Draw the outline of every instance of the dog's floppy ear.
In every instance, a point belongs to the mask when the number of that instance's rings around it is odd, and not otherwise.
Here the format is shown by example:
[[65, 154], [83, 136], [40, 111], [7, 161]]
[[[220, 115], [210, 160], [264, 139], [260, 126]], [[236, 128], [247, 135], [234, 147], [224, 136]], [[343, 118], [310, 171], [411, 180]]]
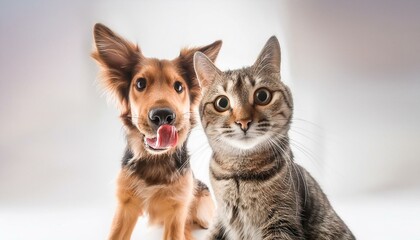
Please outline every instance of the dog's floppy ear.
[[94, 27], [94, 35], [95, 49], [92, 54], [92, 56], [101, 66], [103, 74], [101, 82], [107, 92], [112, 99], [116, 101], [123, 112], [128, 111], [128, 104], [127, 100], [129, 87], [133, 72], [135, 66], [143, 57], [138, 47], [134, 44], [124, 39], [113, 32], [103, 24], [97, 23]]
[[186, 48], [182, 49], [179, 57], [179, 61], [186, 75], [184, 76], [190, 90], [190, 98], [193, 105], [195, 105], [198, 103], [200, 94], [200, 85], [195, 72], [194, 67], [194, 54], [197, 52], [202, 52], [213, 62], [215, 61], [222, 45], [222, 41], [218, 40], [211, 44], [206, 46], [193, 48]]

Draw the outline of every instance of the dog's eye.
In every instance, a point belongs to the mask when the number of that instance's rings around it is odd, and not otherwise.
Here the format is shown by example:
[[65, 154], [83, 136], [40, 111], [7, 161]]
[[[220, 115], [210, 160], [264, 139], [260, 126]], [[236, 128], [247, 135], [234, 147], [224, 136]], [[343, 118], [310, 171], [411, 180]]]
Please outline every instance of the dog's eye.
[[271, 100], [272, 96], [270, 91], [265, 88], [259, 88], [254, 94], [254, 102], [259, 105], [267, 105]]
[[222, 112], [223, 112], [229, 109], [230, 105], [229, 103], [229, 99], [225, 96], [218, 96], [214, 102], [214, 106], [217, 111]]
[[175, 88], [176, 92], [180, 93], [183, 92], [183, 88], [184, 89], [181, 83], [182, 82], [176, 81], [174, 84], [174, 90]]
[[136, 82], [136, 86], [137, 90], [142, 91], [146, 88], [146, 79], [144, 78], [138, 78]]

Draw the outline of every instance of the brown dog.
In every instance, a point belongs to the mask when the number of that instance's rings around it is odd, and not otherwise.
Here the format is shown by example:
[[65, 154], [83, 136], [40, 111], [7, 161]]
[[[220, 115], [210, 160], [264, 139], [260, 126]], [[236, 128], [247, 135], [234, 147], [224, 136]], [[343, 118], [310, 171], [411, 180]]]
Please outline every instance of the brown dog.
[[140, 50], [136, 45], [125, 40], [103, 25], [97, 23], [94, 28], [94, 36], [96, 48], [92, 55], [100, 64], [103, 74], [101, 81], [109, 95], [115, 99], [121, 111], [121, 118], [124, 124], [127, 138], [127, 147], [122, 163], [122, 169], [119, 174], [117, 190], [118, 206], [112, 225], [110, 239], [130, 239], [133, 230], [139, 215], [148, 214], [151, 223], [164, 224], [164, 239], [192, 239], [190, 227], [193, 222], [197, 223], [204, 228], [208, 227], [213, 216], [214, 206], [208, 189], [205, 185], [194, 178], [189, 163], [189, 157], [186, 147], [186, 142], [192, 127], [196, 124], [194, 110], [199, 101], [200, 87], [193, 68], [193, 54], [197, 51], [205, 53], [213, 62], [216, 58], [223, 42], [217, 41], [210, 45], [198, 48], [183, 49], [178, 57], [172, 60], [160, 60], [143, 56]]

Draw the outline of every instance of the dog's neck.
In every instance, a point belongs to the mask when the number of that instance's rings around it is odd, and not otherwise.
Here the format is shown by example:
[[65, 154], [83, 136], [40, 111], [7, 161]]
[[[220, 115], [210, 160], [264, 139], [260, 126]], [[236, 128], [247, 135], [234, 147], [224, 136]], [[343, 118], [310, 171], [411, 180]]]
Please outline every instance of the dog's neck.
[[[147, 152], [144, 146], [143, 137], [145, 136], [137, 136], [133, 138], [133, 136], [127, 133], [127, 147], [122, 162], [122, 167], [128, 169], [140, 179], [145, 181], [149, 185], [169, 184], [175, 181], [180, 177], [190, 171], [189, 155], [187, 151], [187, 139], [181, 146], [176, 148], [175, 151], [161, 154], [151, 154]], [[143, 152], [140, 155], [138, 152], [139, 150]]]

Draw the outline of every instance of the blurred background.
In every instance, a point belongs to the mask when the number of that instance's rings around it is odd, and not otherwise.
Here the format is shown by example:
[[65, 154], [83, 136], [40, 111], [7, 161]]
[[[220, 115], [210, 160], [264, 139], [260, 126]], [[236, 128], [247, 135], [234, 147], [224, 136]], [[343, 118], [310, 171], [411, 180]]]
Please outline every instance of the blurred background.
[[[276, 1], [168, 1], [104, 1], [0, 0], [0, 239], [106, 239], [115, 207], [115, 178], [118, 172], [125, 143], [124, 134], [115, 106], [108, 104], [97, 84], [99, 68], [89, 55], [92, 49], [92, 27], [97, 22], [101, 22], [128, 39], [139, 44], [145, 56], [171, 59], [177, 56], [181, 47], [205, 45], [221, 38], [224, 42], [216, 64], [224, 71], [252, 64], [266, 41], [273, 34], [279, 38], [282, 50], [282, 79], [291, 87], [295, 103], [295, 119], [290, 133], [296, 161], [308, 169], [320, 183], [338, 213], [347, 223], [358, 239], [420, 239], [420, 123], [420, 1], [361, 0], [349, 1], [320, 0], [303, 2], [290, 0]], [[198, 177], [208, 183], [208, 164], [210, 152], [203, 131], [197, 130], [190, 138], [193, 168]], [[132, 239], [161, 239], [161, 228], [147, 228], [146, 219], [140, 219]], [[203, 239], [206, 231], [195, 231], [196, 239]]]

